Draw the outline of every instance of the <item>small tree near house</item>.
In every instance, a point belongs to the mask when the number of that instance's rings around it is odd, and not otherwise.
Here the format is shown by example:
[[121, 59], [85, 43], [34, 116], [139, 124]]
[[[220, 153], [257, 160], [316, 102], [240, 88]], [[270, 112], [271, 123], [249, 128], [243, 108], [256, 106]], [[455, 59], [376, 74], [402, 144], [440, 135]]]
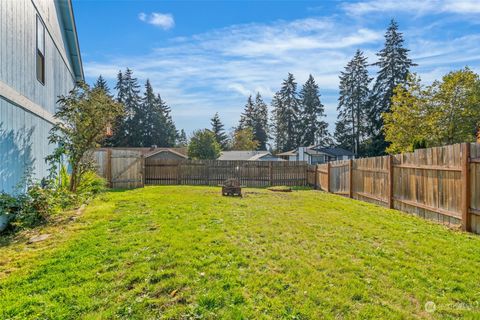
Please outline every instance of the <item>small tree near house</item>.
[[46, 158], [54, 172], [65, 156], [71, 167], [69, 190], [75, 193], [84, 173], [93, 169], [93, 162], [91, 156], [92, 150], [97, 147], [105, 138], [107, 134], [107, 127], [114, 122], [116, 118], [122, 115], [124, 111], [123, 105], [114, 101], [105, 91], [99, 88], [90, 88], [86, 83], [78, 83], [76, 87], [66, 96], [60, 96], [58, 101], [59, 105], [59, 110], [55, 113], [55, 117], [58, 121], [50, 131], [49, 142], [57, 146], [52, 154]]

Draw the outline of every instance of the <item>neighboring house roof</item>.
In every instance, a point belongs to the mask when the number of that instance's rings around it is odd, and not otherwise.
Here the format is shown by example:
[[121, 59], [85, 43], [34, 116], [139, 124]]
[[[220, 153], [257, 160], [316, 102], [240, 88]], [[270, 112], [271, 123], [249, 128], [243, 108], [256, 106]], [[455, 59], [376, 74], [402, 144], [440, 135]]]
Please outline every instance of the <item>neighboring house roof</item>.
[[313, 147], [313, 148], [309, 150], [314, 150], [318, 152], [327, 154], [333, 156], [354, 156], [354, 155], [351, 151], [338, 147], [323, 148], [321, 147]]
[[309, 149], [305, 150], [305, 153], [313, 156], [316, 155], [322, 155], [326, 153], [327, 152], [323, 152], [313, 149]]
[[165, 152], [166, 153], [171, 153], [178, 156], [183, 158], [185, 159], [189, 158], [186, 155], [176, 151], [172, 149], [159, 149], [161, 150], [155, 149], [154, 151], [148, 152], [144, 154], [144, 157], [147, 158], [157, 154]]
[[223, 151], [220, 156], [217, 160], [257, 160], [262, 157], [268, 155], [272, 155], [267, 151], [256, 151], [253, 150], [249, 151]]
[[160, 151], [167, 151], [165, 150], [171, 151], [175, 153], [177, 153], [186, 158], [187, 158], [187, 148], [182, 147], [178, 148], [166, 148], [138, 147], [114, 147], [110, 148], [106, 147], [108, 148], [99, 148], [99, 150], [115, 149], [116, 150], [125, 150], [138, 151], [142, 153], [145, 157], [147, 157], [154, 154], [159, 152]]
[[[305, 153], [312, 156], [316, 155], [327, 154], [327, 155], [336, 157], [339, 156], [351, 156], [355, 155], [351, 152], [342, 148], [338, 147], [326, 147], [312, 146], [307, 148], [306, 147]], [[296, 156], [298, 153], [298, 149], [294, 149], [296, 150], [292, 150], [278, 154], [276, 155], [279, 156]]]
[[74, 74], [77, 81], [84, 80], [84, 75], [82, 62], [77, 32], [76, 27], [71, 0], [66, 0], [64, 1], [58, 1], [59, 5], [63, 28], [63, 33], [65, 34], [65, 38], [69, 56], [73, 69]]
[[283, 161], [285, 160], [277, 157], [277, 156], [271, 154], [271, 153], [268, 153], [264, 154], [259, 154], [254, 156], [247, 160], [256, 161], [254, 160], [259, 160], [265, 157], [267, 158], [274, 159], [278, 159], [278, 161]]
[[291, 150], [289, 151], [277, 154], [277, 156], [295, 156], [297, 154], [297, 150]]

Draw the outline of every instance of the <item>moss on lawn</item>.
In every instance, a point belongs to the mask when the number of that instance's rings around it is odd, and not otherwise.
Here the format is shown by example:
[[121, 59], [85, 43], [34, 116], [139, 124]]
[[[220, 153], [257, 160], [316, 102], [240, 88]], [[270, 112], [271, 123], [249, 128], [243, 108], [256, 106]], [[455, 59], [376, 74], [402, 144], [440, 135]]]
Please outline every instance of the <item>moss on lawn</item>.
[[[29, 244], [22, 240], [0, 247], [0, 319], [114, 319], [170, 319], [334, 319], [475, 318], [480, 316], [480, 237], [451, 230], [444, 227], [403, 213], [332, 195], [310, 190], [276, 193], [263, 189], [245, 189], [243, 198], [222, 197], [219, 188], [207, 187], [169, 186], [108, 193], [88, 206], [83, 215], [73, 221], [45, 227], [40, 232], [53, 234], [45, 241]], [[435, 302], [436, 310], [432, 313], [426, 312], [424, 306], [429, 301]]]

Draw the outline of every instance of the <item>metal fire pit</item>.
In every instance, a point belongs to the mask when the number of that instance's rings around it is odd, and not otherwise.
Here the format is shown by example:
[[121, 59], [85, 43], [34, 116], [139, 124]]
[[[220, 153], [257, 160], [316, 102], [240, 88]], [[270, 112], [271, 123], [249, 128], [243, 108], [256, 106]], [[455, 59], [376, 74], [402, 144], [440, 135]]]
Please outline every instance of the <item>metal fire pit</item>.
[[242, 196], [240, 181], [239, 180], [234, 178], [230, 178], [230, 179], [225, 180], [222, 186], [222, 195], [225, 196]]

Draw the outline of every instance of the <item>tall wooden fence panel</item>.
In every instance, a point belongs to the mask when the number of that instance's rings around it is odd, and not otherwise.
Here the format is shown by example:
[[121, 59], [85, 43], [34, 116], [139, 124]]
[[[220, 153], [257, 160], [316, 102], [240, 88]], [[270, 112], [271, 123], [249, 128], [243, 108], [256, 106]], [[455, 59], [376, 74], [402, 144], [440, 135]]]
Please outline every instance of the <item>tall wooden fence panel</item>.
[[329, 184], [329, 192], [341, 195], [350, 196], [350, 161], [346, 160], [339, 160], [341, 161], [336, 161], [329, 163], [329, 169], [330, 177], [328, 182]]
[[480, 144], [472, 143], [464, 143], [441, 147], [417, 150], [412, 153], [408, 153], [392, 156], [375, 157], [344, 161], [339, 161], [317, 166], [309, 169], [309, 184], [323, 190], [361, 200], [375, 203], [407, 212], [429, 219], [452, 225], [461, 225], [464, 230], [471, 230], [480, 234]]
[[388, 183], [389, 175], [388, 166], [389, 158], [385, 156], [383, 157], [377, 157], [358, 159], [353, 161], [352, 169], [353, 173], [352, 182], [353, 182], [352, 191], [352, 197], [356, 199], [375, 203], [381, 205], [388, 205]]
[[229, 178], [234, 178], [239, 179], [242, 185], [253, 187], [261, 187], [273, 185], [302, 186], [307, 184], [307, 164], [304, 162], [248, 161], [228, 161], [206, 160], [186, 160], [180, 161], [147, 159], [145, 161], [145, 183], [148, 185], [164, 185], [168, 184], [191, 185], [219, 185]]
[[393, 186], [394, 208], [399, 210], [409, 212], [430, 219], [451, 224], [460, 224], [462, 217], [462, 198], [463, 194], [462, 185], [463, 176], [461, 163], [465, 152], [460, 144], [449, 146], [417, 150], [412, 153], [401, 154], [394, 157], [394, 181]]
[[144, 183], [143, 179], [144, 163], [142, 153], [139, 151], [116, 149], [99, 149], [94, 152], [94, 158], [97, 164], [97, 173], [106, 179], [110, 188], [116, 188], [129, 189], [143, 187]]
[[470, 196], [470, 214], [471, 230], [476, 233], [480, 233], [480, 144], [471, 143], [470, 148], [470, 158], [471, 156], [470, 165], [470, 187], [471, 191]]

